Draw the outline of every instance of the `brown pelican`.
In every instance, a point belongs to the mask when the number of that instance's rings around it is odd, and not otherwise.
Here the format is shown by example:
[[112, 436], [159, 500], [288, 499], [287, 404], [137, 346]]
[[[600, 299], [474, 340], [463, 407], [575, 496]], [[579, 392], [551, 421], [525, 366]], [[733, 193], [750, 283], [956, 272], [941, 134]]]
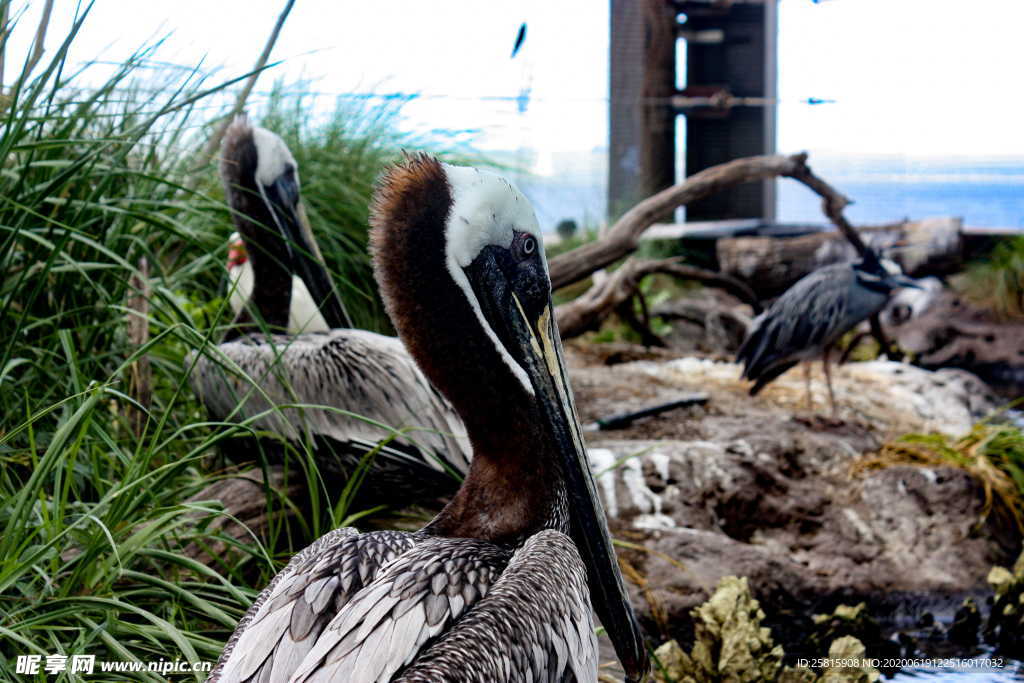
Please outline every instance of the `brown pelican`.
[[[347, 315], [334, 289], [306, 221], [299, 197], [298, 169], [293, 156], [279, 137], [239, 116], [227, 130], [222, 149], [221, 176], [253, 276], [250, 294], [217, 352], [197, 358], [189, 381], [214, 419], [237, 422], [260, 415], [251, 425], [297, 443], [311, 436], [321, 468], [328, 474], [347, 477], [370, 448], [395, 436], [395, 428], [409, 430], [383, 445], [374, 459], [363, 491], [373, 497], [403, 499], [410, 495], [433, 497], [457, 489], [458, 475], [467, 471], [469, 447], [464, 428], [453, 408], [426, 379], [398, 339], [346, 327]], [[296, 313], [295, 295], [313, 302], [328, 332], [291, 335], [262, 333], [256, 319], [278, 332], [320, 324], [308, 311]], [[234, 364], [259, 385], [257, 392], [251, 383], [223, 366]], [[288, 408], [273, 410], [273, 405], [326, 405], [322, 408]]]
[[259, 596], [237, 627], [210, 679], [214, 681], [487, 681], [595, 681], [598, 650], [590, 605], [596, 610], [630, 678], [639, 679], [648, 669], [643, 640], [627, 598], [588, 463], [552, 313], [549, 279], [535, 216], [526, 199], [503, 178], [469, 168], [448, 166], [418, 154], [386, 174], [376, 192], [371, 218], [375, 272], [391, 318], [412, 356], [463, 417], [474, 451], [468, 476], [450, 503], [425, 528], [413, 533], [336, 529], [299, 553]]
[[[860, 261], [831, 264], [805, 276], [784, 293], [764, 312], [754, 319], [746, 339], [737, 354], [737, 360], [744, 363], [743, 377], [754, 381], [749, 394], [755, 395], [766, 385], [800, 362], [822, 357], [833, 416], [836, 410], [828, 359], [830, 348], [845, 334], [870, 316], [882, 310], [896, 289], [903, 287], [920, 288], [915, 281], [903, 275], [898, 265], [887, 259], [880, 259], [870, 250], [866, 250]], [[805, 375], [808, 382], [808, 402], [810, 402], [809, 375]]]

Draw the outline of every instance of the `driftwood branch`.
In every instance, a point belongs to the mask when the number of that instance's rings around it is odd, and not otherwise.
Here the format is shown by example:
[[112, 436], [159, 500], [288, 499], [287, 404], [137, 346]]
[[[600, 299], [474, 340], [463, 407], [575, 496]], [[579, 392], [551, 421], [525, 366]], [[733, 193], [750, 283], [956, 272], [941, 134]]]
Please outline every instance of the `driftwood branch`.
[[637, 248], [641, 234], [668, 212], [719, 191], [743, 183], [784, 176], [800, 179], [810, 173], [806, 166], [807, 154], [748, 157], [711, 167], [689, 177], [683, 182], [655, 194], [639, 203], [623, 215], [601, 238], [552, 259], [549, 266], [552, 285], [556, 289], [578, 281], [628, 255]]
[[682, 279], [698, 281], [706, 285], [722, 288], [760, 312], [760, 307], [755, 295], [746, 285], [726, 275], [687, 265], [675, 258], [662, 260], [628, 260], [610, 275], [596, 283], [586, 292], [572, 301], [557, 307], [556, 318], [562, 339], [567, 339], [597, 328], [608, 315], [633, 297], [644, 277], [656, 273], [661, 273]]
[[[685, 181], [643, 200], [627, 212], [598, 239], [552, 259], [550, 265], [551, 284], [556, 289], [576, 282], [628, 255], [637, 249], [641, 235], [662, 216], [678, 207], [739, 184], [779, 177], [788, 177], [806, 186], [821, 197], [823, 211], [858, 255], [864, 256], [868, 247], [861, 235], [844, 216], [843, 211], [852, 201], [811, 171], [807, 163], [807, 153], [786, 155], [747, 157], [711, 167], [689, 177]], [[936, 244], [934, 250], [942, 259], [948, 260], [952, 254], [960, 254], [958, 234], [946, 248]], [[947, 226], [942, 226], [942, 241], [949, 241]], [[811, 240], [833, 239], [837, 236], [811, 236]], [[931, 257], [918, 254], [905, 257], [911, 260]], [[774, 238], [738, 238], [742, 239], [774, 241]], [[734, 240], [720, 240], [718, 244], [727, 243]], [[918, 243], [919, 251], [928, 249]], [[904, 264], [904, 271], [913, 271]], [[811, 269], [821, 264], [814, 263]]]
[[267, 63], [271, 53], [286, 20], [296, 0], [287, 0], [284, 8], [280, 14], [260, 56], [257, 61], [252, 74], [247, 80], [238, 95], [229, 115], [220, 122], [201, 153], [197, 167], [201, 169], [206, 167], [213, 159], [219, 149], [227, 128], [233, 119], [244, 110], [248, 98]]
[[642, 314], [639, 318], [634, 311], [632, 298], [627, 298], [616, 306], [615, 311], [621, 320], [639, 334], [642, 345], [646, 347], [655, 347], [664, 348], [668, 345], [650, 328], [650, 319], [644, 297], [640, 294], [637, 298], [642, 310]]
[[842, 211], [853, 202], [834, 188], [828, 183], [814, 174], [806, 163], [806, 154], [803, 162], [790, 177], [800, 182], [822, 198], [822, 211], [850, 243], [862, 258], [869, 250], [858, 232], [848, 221]]

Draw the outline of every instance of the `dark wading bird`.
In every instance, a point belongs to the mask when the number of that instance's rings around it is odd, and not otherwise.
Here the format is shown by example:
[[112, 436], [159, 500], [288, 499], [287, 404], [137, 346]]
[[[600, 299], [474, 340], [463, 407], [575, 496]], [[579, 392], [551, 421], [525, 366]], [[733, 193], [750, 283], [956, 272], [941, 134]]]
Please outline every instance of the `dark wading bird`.
[[526, 199], [504, 179], [469, 168], [447, 166], [425, 156], [414, 156], [389, 172], [378, 185], [371, 217], [375, 274], [392, 321], [416, 362], [459, 411], [473, 446], [473, 459], [466, 480], [448, 505], [418, 532], [335, 530], [299, 553], [259, 596], [228, 642], [211, 681], [596, 681], [598, 652], [591, 609], [593, 604], [629, 676], [638, 680], [648, 668], [643, 641], [627, 597], [588, 464], [552, 312], [549, 280], [536, 219]]
[[[905, 276], [894, 262], [880, 259], [870, 250], [866, 248], [860, 261], [833, 264], [819, 269], [802, 278], [783, 294], [764, 312], [754, 319], [749, 332], [737, 355], [737, 361], [745, 364], [742, 377], [754, 381], [749, 393], [754, 396], [766, 385], [800, 362], [822, 357], [833, 416], [836, 410], [829, 365], [829, 349], [845, 334], [863, 321], [883, 309], [895, 290], [901, 287], [919, 288], [915, 281]], [[805, 374], [809, 404], [811, 403], [809, 374]]]
[[[456, 490], [459, 480], [451, 474], [468, 470], [469, 447], [464, 427], [450, 404], [426, 379], [398, 339], [347, 327], [347, 316], [331, 282], [300, 203], [298, 169], [289, 149], [279, 137], [239, 116], [227, 130], [222, 149], [221, 176], [238, 231], [242, 235], [253, 275], [248, 304], [241, 309], [216, 355], [198, 357], [189, 381], [214, 419], [238, 422], [265, 412], [252, 426], [295, 442], [311, 436], [322, 471], [347, 478], [367, 451], [395, 434], [390, 428], [414, 428], [408, 434], [387, 442], [375, 456], [361, 492], [373, 498], [406, 499], [410, 496], [433, 497]], [[332, 328], [322, 333], [268, 334], [259, 330], [258, 316], [269, 329], [284, 332], [297, 324]], [[259, 384], [259, 393], [242, 377], [222, 367], [221, 354]], [[272, 405], [322, 405], [339, 410], [315, 408], [271, 410]], [[309, 296], [314, 305], [292, 306]], [[247, 458], [253, 457], [247, 443], [240, 449]]]

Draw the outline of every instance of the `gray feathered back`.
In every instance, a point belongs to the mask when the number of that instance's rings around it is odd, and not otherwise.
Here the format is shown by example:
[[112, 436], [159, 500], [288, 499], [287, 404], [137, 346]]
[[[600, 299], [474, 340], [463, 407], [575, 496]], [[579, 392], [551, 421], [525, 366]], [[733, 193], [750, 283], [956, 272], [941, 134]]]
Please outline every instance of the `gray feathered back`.
[[360, 330], [343, 329], [292, 336], [280, 335], [249, 335], [218, 346], [216, 350], [240, 368], [263, 392], [255, 391], [252, 383], [205, 355], [199, 358], [189, 380], [214, 419], [238, 422], [269, 410], [275, 405], [323, 405], [329, 408], [288, 408], [272, 411], [256, 420], [254, 426], [293, 441], [302, 439], [304, 430], [343, 442], [356, 439], [372, 443], [393, 436], [393, 431], [372, 423], [376, 422], [395, 429], [411, 428], [407, 436], [398, 437], [395, 441], [428, 451], [422, 461], [441, 472], [445, 469], [439, 459], [461, 474], [467, 472], [471, 450], [460, 419], [442, 395], [427, 381], [398, 339]]

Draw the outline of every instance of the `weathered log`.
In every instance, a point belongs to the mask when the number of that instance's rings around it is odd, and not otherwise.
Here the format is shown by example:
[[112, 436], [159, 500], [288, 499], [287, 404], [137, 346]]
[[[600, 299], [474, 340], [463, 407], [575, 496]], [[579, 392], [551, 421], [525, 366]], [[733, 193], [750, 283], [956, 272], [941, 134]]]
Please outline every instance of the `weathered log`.
[[673, 333], [669, 340], [672, 347], [678, 350], [682, 348], [679, 342], [685, 342], [687, 349], [691, 348], [704, 354], [712, 354], [723, 359], [729, 359], [739, 348], [745, 337], [751, 321], [750, 317], [735, 307], [730, 307], [715, 299], [703, 300], [696, 298], [668, 300], [651, 310], [651, 315], [675, 323]]
[[722, 288], [759, 311], [760, 307], [752, 291], [745, 285], [723, 274], [683, 264], [678, 258], [659, 260], [628, 260], [611, 274], [596, 280], [594, 286], [579, 297], [556, 308], [556, 319], [562, 339], [567, 339], [597, 328], [606, 317], [634, 296], [643, 278], [654, 273], [661, 273], [682, 279], [698, 281], [706, 285]]
[[[801, 278], [824, 265], [854, 259], [858, 256], [858, 249], [849, 241], [849, 235], [831, 231], [792, 238], [751, 237], [720, 239], [717, 244], [717, 255], [721, 271], [751, 286], [760, 298], [770, 298], [783, 292]], [[962, 221], [958, 218], [931, 218], [886, 226], [863, 228], [860, 233], [867, 245], [899, 264], [905, 273], [914, 277], [951, 274], [962, 267]]]

